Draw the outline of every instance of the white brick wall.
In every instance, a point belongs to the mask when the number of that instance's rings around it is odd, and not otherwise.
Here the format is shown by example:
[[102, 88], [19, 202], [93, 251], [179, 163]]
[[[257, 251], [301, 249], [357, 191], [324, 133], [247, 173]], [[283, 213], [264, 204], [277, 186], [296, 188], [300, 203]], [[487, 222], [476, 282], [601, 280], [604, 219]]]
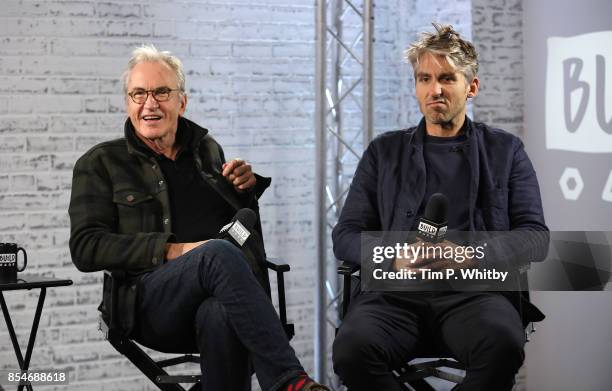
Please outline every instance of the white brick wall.
[[[182, 57], [186, 69], [189, 100], [186, 116], [207, 127], [224, 146], [228, 157], [239, 156], [251, 161], [258, 172], [273, 177], [273, 185], [261, 202], [269, 255], [282, 256], [293, 266], [288, 284], [289, 317], [298, 327], [294, 345], [308, 370], [312, 369], [313, 303], [314, 292], [313, 173], [314, 139], [312, 113], [314, 109], [314, 3], [266, 0], [221, 2], [183, 1], [37, 1], [3, 1], [0, 7], [0, 237], [3, 242], [18, 242], [28, 249], [30, 271], [74, 279], [74, 287], [49, 289], [31, 366], [71, 369], [71, 389], [116, 390], [150, 389], [150, 383], [103, 340], [96, 327], [101, 280], [100, 273], [82, 274], [71, 264], [68, 248], [69, 222], [67, 214], [73, 163], [90, 146], [121, 135], [124, 116], [119, 78], [131, 51], [138, 44], [151, 42]], [[22, 346], [26, 344], [38, 292], [5, 293]], [[0, 368], [16, 368], [14, 355], [3, 320], [0, 327]]]
[[[96, 332], [97, 304], [100, 298], [100, 274], [80, 274], [71, 263], [68, 248], [69, 224], [67, 213], [73, 163], [83, 152], [96, 143], [122, 135], [124, 116], [119, 78], [131, 50], [138, 44], [151, 42], [180, 56], [185, 63], [189, 101], [186, 116], [209, 128], [225, 148], [227, 157], [241, 156], [251, 161], [258, 172], [274, 177], [272, 186], [262, 199], [262, 218], [269, 255], [285, 257], [292, 267], [288, 283], [289, 318], [296, 323], [297, 331], [293, 344], [308, 371], [313, 366], [314, 226], [314, 90], [314, 1], [273, 0], [194, 1], [129, 0], [98, 1], [92, 0], [4, 0], [0, 7], [0, 241], [20, 243], [28, 248], [30, 271], [72, 278], [75, 286], [49, 290], [31, 367], [70, 368], [72, 389], [113, 390], [150, 389], [149, 383]], [[482, 55], [483, 96], [475, 106], [475, 117], [514, 129], [522, 118], [519, 84], [521, 71], [516, 42], [520, 37], [520, 0], [488, 2], [464, 0], [452, 3], [440, 0], [388, 0], [375, 5], [375, 132], [414, 125], [421, 118], [416, 103], [410, 66], [402, 63], [402, 50], [433, 20], [454, 24], [465, 36], [470, 37], [474, 18], [474, 37]], [[5, 293], [21, 343], [25, 346], [38, 292]], [[15, 360], [4, 324], [0, 320], [0, 368], [13, 368]], [[360, 116], [348, 109], [347, 124], [358, 127]]]
[[474, 103], [474, 115], [478, 120], [517, 134], [523, 134], [523, 70], [522, 0], [472, 0], [473, 5], [472, 10], [474, 42], [480, 56], [480, 76], [482, 88]]

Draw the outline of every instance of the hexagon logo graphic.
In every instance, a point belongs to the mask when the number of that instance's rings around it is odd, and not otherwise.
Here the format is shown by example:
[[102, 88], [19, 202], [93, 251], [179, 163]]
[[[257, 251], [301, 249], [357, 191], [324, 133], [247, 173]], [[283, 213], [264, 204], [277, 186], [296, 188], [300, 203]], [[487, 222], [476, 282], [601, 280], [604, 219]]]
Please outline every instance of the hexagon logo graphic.
[[576, 168], [570, 167], [566, 167], [560, 178], [559, 182], [563, 195], [565, 199], [574, 201], [578, 199], [584, 187], [584, 183], [581, 177], [579, 170]]

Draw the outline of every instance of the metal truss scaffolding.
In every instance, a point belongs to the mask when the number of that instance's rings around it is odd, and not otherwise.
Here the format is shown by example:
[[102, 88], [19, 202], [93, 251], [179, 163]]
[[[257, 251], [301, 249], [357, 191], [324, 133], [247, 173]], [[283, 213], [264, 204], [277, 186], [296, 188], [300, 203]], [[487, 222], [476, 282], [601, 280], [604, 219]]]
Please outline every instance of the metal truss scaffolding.
[[315, 349], [315, 378], [330, 383], [337, 381], [330, 366], [330, 348], [338, 318], [340, 292], [336, 270], [337, 265], [331, 249], [331, 230], [337, 221], [358, 161], [373, 135], [373, 80], [373, 0], [316, 0], [316, 47], [315, 112], [316, 144], [317, 272], [318, 285], [316, 302]]

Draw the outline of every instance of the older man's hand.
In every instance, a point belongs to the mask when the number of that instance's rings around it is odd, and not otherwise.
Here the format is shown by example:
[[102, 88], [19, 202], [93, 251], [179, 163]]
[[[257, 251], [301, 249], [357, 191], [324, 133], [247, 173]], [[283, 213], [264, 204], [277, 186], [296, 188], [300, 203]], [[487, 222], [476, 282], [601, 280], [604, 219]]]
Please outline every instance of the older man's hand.
[[202, 240], [204, 241], [185, 243], [167, 243], [165, 247], [165, 259], [169, 261], [173, 260], [185, 254], [194, 249], [207, 242], [209, 240]]
[[256, 178], [251, 168], [251, 165], [240, 159], [235, 159], [223, 164], [222, 174], [230, 184], [231, 183], [238, 192], [242, 192], [252, 188], [256, 183]]

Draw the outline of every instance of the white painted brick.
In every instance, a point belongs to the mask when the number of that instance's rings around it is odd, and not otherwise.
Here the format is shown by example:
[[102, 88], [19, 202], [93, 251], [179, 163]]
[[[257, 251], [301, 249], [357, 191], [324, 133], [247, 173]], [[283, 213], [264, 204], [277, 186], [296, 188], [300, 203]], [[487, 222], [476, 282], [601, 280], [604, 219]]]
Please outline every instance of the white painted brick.
[[39, 153], [58, 152], [68, 152], [74, 150], [74, 143], [73, 136], [27, 136], [27, 146], [26, 148], [27, 152]]
[[128, 35], [128, 26], [127, 22], [123, 21], [111, 21], [106, 24], [106, 31], [108, 36], [111, 37], [124, 37]]
[[36, 182], [38, 191], [52, 191], [65, 190], [69, 191], [71, 188], [72, 173], [55, 173], [49, 174], [45, 173], [37, 176]]
[[122, 93], [122, 81], [118, 78], [114, 78], [108, 79], [104, 78], [99, 80], [99, 94], [115, 94]]
[[14, 57], [0, 57], [0, 71], [5, 75], [13, 75], [21, 73], [21, 62], [22, 62], [20, 57]]
[[228, 60], [222, 59], [210, 62], [210, 72], [214, 75], [223, 75], [230, 76], [234, 75], [247, 76], [251, 75], [262, 76], [274, 76], [285, 75], [291, 70], [289, 62], [284, 62], [281, 60], [276, 60], [272, 61], [265, 59], [258, 59], [257, 61], [245, 59]]
[[96, 13], [98, 17], [107, 18], [121, 18], [140, 17], [140, 5], [136, 4], [130, 4], [111, 2], [102, 2], [96, 4]]
[[98, 81], [94, 78], [79, 78], [64, 77], [47, 80], [47, 83], [50, 94], [76, 94], [85, 93], [96, 94], [98, 91]]
[[15, 113], [77, 113], [81, 111], [81, 99], [73, 96], [58, 95], [54, 96], [48, 95], [32, 95], [30, 96], [16, 96], [11, 100], [9, 102], [9, 111]]
[[144, 4], [142, 9], [143, 11], [143, 16], [150, 19], [157, 20], [171, 19], [172, 20], [183, 20], [187, 18], [188, 12], [186, 8], [187, 6], [183, 4], [169, 3], [152, 3], [148, 4]]
[[190, 76], [188, 85], [187, 83], [188, 96], [197, 94], [201, 94], [205, 93], [210, 94], [222, 94], [231, 89], [231, 84], [232, 82], [229, 78], [221, 77]]
[[232, 44], [232, 56], [240, 58], [249, 57], [272, 57], [272, 44], [253, 41], [246, 43], [236, 43]]
[[303, 92], [307, 92], [310, 94], [313, 87], [313, 80], [304, 78], [302, 79], [294, 78], [290, 80], [276, 79], [274, 81], [274, 91], [281, 93], [287, 93], [298, 94]]
[[52, 55], [63, 56], [91, 56], [97, 54], [97, 45], [89, 40], [76, 38], [74, 39], [61, 38], [57, 39], [50, 40], [50, 52]]
[[4, 154], [0, 156], [0, 172], [9, 172], [24, 171], [44, 169], [48, 169], [50, 166], [50, 155], [6, 155]]
[[95, 10], [94, 3], [89, 1], [71, 1], [61, 0], [63, 1], [51, 2], [47, 2], [46, 6], [48, 11], [48, 16], [59, 17], [91, 17], [95, 16]]
[[[4, 232], [9, 231], [17, 231], [21, 230], [25, 228], [25, 213], [0, 213], [0, 231]], [[4, 177], [0, 177], [0, 191], [4, 191], [8, 190], [9, 182], [8, 176]], [[7, 240], [3, 234], [3, 241]]]
[[33, 56], [21, 64], [20, 73], [27, 75], [49, 75], [52, 73], [58, 76], [68, 75], [91, 76], [112, 76], [117, 77], [122, 71], [126, 61], [112, 58], [80, 57], [71, 58], [65, 57], [45, 57]]
[[1, 175], [0, 173], [0, 192], [5, 192], [9, 190], [10, 186], [10, 176], [7, 174]]
[[36, 191], [36, 177], [32, 174], [19, 174], [11, 176], [11, 191], [15, 192], [28, 191]]
[[67, 116], [55, 115], [50, 118], [49, 131], [56, 133], [73, 133], [78, 132], [80, 133], [97, 131], [97, 118], [90, 114], [85, 115], [75, 115]]
[[237, 5], [232, 7], [231, 14], [231, 18], [234, 20], [240, 20], [246, 22], [263, 22], [268, 21], [272, 22], [280, 20], [285, 21], [293, 20], [296, 23], [311, 23], [313, 16], [313, 7], [292, 7], [270, 6], [246, 5]]
[[153, 29], [153, 25], [149, 22], [145, 22], [140, 21], [136, 22], [132, 22], [128, 23], [128, 33], [130, 37], [150, 37], [154, 34], [152, 33]]
[[26, 2], [15, 0], [6, 0], [3, 4], [2, 11], [4, 16], [20, 16], [24, 14], [28, 14], [34, 16], [45, 16], [47, 12], [46, 8], [39, 2]]
[[72, 170], [76, 161], [82, 153], [72, 153], [70, 154], [56, 154], [52, 155], [52, 169], [61, 171], [64, 170]]
[[203, 4], [200, 2], [192, 2], [186, 4], [186, 15], [188, 20], [196, 20], [202, 23], [207, 23], [233, 20], [233, 15], [232, 10], [227, 6], [218, 3], [216, 4]]
[[24, 19], [17, 20], [17, 22], [15, 34], [25, 36], [39, 36], [72, 37], [96, 37], [103, 36], [105, 32], [105, 24], [101, 21], [93, 19], [80, 19], [76, 18], [64, 19], [48, 19], [44, 18], [32, 19]]
[[201, 28], [199, 23], [193, 22], [180, 22], [182, 23], [177, 23], [175, 27], [176, 31], [176, 36], [181, 39], [211, 39], [214, 32], [214, 26], [208, 26], [209, 30], [207, 36], [208, 37], [203, 37], [198, 29]]
[[110, 113], [123, 113], [125, 109], [125, 96], [123, 95], [110, 95], [108, 98], [107, 103], [108, 101], [107, 111]]
[[[48, 91], [46, 79], [41, 77], [31, 77], [9, 76], [0, 77], [0, 93], [9, 94], [12, 96], [18, 94], [32, 94], [45, 93]], [[5, 102], [8, 101], [8, 97], [4, 97]]]
[[13, 17], [9, 17], [9, 15], [5, 14], [3, 9], [3, 15], [7, 15], [3, 18], [3, 22], [0, 26], [0, 32], [2, 36], [6, 36], [19, 37], [23, 35], [23, 29], [24, 31], [23, 25], [29, 22], [33, 22], [33, 19], [27, 20], [20, 18]]
[[261, 34], [269, 39], [276, 39], [282, 41], [305, 41], [314, 40], [314, 30], [312, 29], [310, 24], [260, 24], [256, 30], [257, 32]]
[[50, 213], [47, 212], [43, 213], [33, 213], [28, 215], [27, 224], [29, 229], [52, 229], [61, 227], [62, 228], [68, 227], [69, 223], [67, 213], [63, 212], [56, 212]]
[[31, 38], [9, 37], [0, 39], [0, 55], [38, 55], [45, 54], [47, 50], [47, 41], [43, 38]]
[[272, 92], [271, 84], [274, 80], [263, 78], [248, 78], [250, 79], [235, 78], [233, 82], [233, 90], [237, 93], [261, 93]]
[[23, 152], [25, 148], [25, 138], [21, 137], [0, 137], [0, 152], [5, 153], [16, 153]]
[[124, 113], [117, 113], [119, 114], [114, 114], [102, 116], [99, 117], [99, 123], [100, 131], [105, 133], [104, 134], [109, 134], [109, 138], [113, 138], [122, 137], [124, 133], [124, 127], [126, 116]]
[[86, 113], [102, 113], [106, 111], [108, 107], [107, 97], [92, 97], [88, 98], [83, 98], [83, 111]]
[[33, 211], [37, 211], [51, 209], [55, 207], [58, 194], [28, 192], [30, 193], [18, 193], [2, 195], [0, 193], [0, 199], [2, 203], [0, 210], [6, 211], [23, 209]]
[[314, 58], [315, 42], [303, 43], [298, 43], [296, 42], [289, 45], [285, 44], [277, 44], [273, 46], [273, 57], [288, 57], [290, 58], [303, 57], [310, 59]]
[[108, 139], [110, 138], [103, 135], [93, 135], [89, 136], [77, 136], [75, 139], [75, 146], [77, 151], [85, 151], [94, 146], [104, 141], [110, 140]]
[[[68, 244], [70, 240], [70, 230], [66, 229], [62, 229], [60, 230], [52, 232], [53, 240], [53, 246], [61, 248], [68, 248]], [[73, 268], [68, 264], [72, 262], [70, 256], [64, 257], [64, 264]]]
[[176, 35], [174, 23], [173, 21], [165, 20], [164, 21], [160, 21], [153, 23], [153, 37], [158, 38], [174, 38]]

